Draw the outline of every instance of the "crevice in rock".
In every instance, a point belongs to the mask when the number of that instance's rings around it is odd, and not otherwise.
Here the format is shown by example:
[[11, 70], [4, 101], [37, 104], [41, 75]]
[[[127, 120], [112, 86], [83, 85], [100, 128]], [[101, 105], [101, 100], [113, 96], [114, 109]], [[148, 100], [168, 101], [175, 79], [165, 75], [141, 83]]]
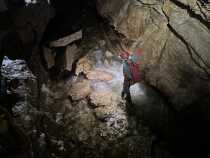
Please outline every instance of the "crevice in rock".
[[145, 6], [153, 6], [157, 5], [158, 1], [157, 3], [145, 3], [141, 1], [143, 0], [137, 0], [139, 3]]
[[210, 22], [203, 19], [204, 18], [200, 15], [195, 13], [190, 7], [191, 6], [188, 6], [184, 4], [177, 0], [169, 0], [179, 7], [187, 11], [190, 17], [197, 19], [200, 23], [202, 23], [209, 31], [210, 29]]
[[[203, 58], [193, 49], [181, 35], [169, 24], [168, 23], [168, 27], [171, 32], [179, 39], [184, 43], [188, 51], [191, 58], [196, 65], [198, 67], [205, 73], [207, 78], [209, 79], [210, 78], [210, 74], [208, 70], [208, 67]], [[194, 53], [198, 58], [199, 59], [200, 59], [205, 66], [202, 66], [199, 61], [198, 62], [196, 58], [194, 58], [194, 54], [193, 56]]]
[[[161, 50], [159, 59], [157, 61], [159, 62], [157, 62], [160, 66], [161, 62], [162, 58], [163, 58], [164, 52], [165, 52], [168, 40], [167, 38], [162, 49]], [[157, 85], [157, 87], [158, 87], [158, 86]]]
[[198, 1], [196, 3], [200, 10], [202, 14], [205, 18], [207, 21], [208, 19], [208, 18], [206, 14], [204, 12], [202, 7]]

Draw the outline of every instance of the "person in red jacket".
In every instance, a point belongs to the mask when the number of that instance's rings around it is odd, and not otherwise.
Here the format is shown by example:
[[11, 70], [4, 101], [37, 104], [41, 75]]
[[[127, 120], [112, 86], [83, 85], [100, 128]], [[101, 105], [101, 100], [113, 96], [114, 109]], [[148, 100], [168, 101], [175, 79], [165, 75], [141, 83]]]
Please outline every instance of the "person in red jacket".
[[122, 98], [128, 100], [128, 102], [131, 98], [130, 93], [130, 89], [129, 91], [130, 86], [136, 83], [141, 81], [140, 74], [140, 59], [142, 52], [141, 50], [135, 51], [137, 52], [133, 52], [126, 50], [124, 50], [120, 55], [120, 56], [123, 61], [123, 72], [124, 78], [123, 89], [121, 95]]

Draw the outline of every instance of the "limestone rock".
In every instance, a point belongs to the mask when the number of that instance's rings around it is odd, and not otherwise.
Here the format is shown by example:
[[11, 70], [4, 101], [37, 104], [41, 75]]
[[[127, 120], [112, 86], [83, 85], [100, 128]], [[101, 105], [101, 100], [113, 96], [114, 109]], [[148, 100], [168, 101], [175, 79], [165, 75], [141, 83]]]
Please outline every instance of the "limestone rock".
[[113, 79], [112, 73], [111, 75], [110, 73], [100, 70], [93, 70], [87, 73], [87, 78], [90, 80], [96, 80], [105, 81], [109, 81]]
[[77, 101], [75, 100], [85, 99], [91, 92], [90, 82], [88, 80], [84, 80], [84, 81], [74, 83], [72, 86], [72, 88], [70, 90], [69, 95], [72, 99], [73, 100]]
[[110, 51], [106, 51], [105, 54], [106, 57], [108, 58], [112, 58], [114, 56]]
[[47, 64], [47, 67], [48, 69], [52, 68], [55, 64], [55, 55], [50, 48], [44, 47], [43, 50], [45, 60]]
[[94, 139], [95, 134], [96, 135], [95, 130], [93, 130], [95, 125], [95, 119], [91, 111], [87, 106], [86, 102], [85, 101], [81, 101], [77, 104], [77, 108], [74, 108], [72, 112], [71, 110], [71, 115], [69, 115], [68, 119], [68, 123], [73, 123], [68, 125], [66, 131], [67, 129], [67, 135], [71, 135], [71, 137], [75, 137], [76, 138], [81, 142], [85, 142], [89, 140], [91, 137], [91, 141], [95, 140]]
[[25, 61], [23, 60], [10, 60], [9, 58], [5, 57], [2, 64], [2, 73], [4, 77], [5, 75], [5, 77], [10, 79], [10, 80], [14, 79], [18, 79], [18, 80], [22, 79], [23, 80], [27, 80], [27, 78], [33, 79], [35, 80], [36, 78], [32, 73], [30, 69], [27, 66]]
[[63, 47], [68, 45], [75, 41], [80, 40], [82, 37], [82, 30], [80, 30], [76, 32], [65, 37], [59, 39], [55, 41], [50, 42], [50, 47]]
[[[88, 143], [93, 145], [104, 141], [101, 140], [102, 136], [108, 140], [106, 141], [110, 141], [118, 139], [120, 137], [124, 137], [127, 132], [127, 119], [124, 112], [124, 108], [122, 108], [118, 105], [122, 104], [120, 97], [113, 93], [109, 92], [102, 92], [100, 93], [95, 93], [91, 94], [90, 98], [91, 106], [94, 106], [94, 109], [88, 107], [90, 106], [86, 104], [89, 103], [84, 100], [79, 101], [76, 106], [71, 109], [73, 110], [68, 112], [70, 113], [67, 115], [68, 119], [66, 121], [70, 123], [68, 126], [69, 127], [68, 131], [69, 134], [73, 134], [76, 135], [81, 142], [85, 142], [87, 141], [89, 142]], [[101, 98], [105, 96], [105, 99]], [[75, 128], [77, 132], [75, 134]], [[93, 104], [97, 104], [98, 105], [93, 105]], [[88, 138], [92, 138], [90, 139], [88, 140]], [[80, 125], [83, 124], [82, 126]]]
[[[111, 21], [110, 24], [114, 26], [115, 30], [127, 37], [133, 43], [131, 47], [135, 49], [141, 48], [143, 51], [141, 65], [142, 78], [165, 94], [177, 110], [180, 110], [192, 104], [203, 96], [206, 96], [210, 91], [209, 78], [210, 68], [209, 70], [210, 60], [209, 52], [210, 48], [210, 29], [208, 4], [205, 6], [201, 5], [201, 1], [191, 0], [193, 1], [183, 0], [162, 1], [152, 0], [148, 1], [144, 0], [136, 1], [121, 1], [117, 0], [113, 1], [104, 1], [98, 0], [98, 10], [102, 16], [106, 17]], [[201, 93], [199, 92], [203, 89]]]
[[102, 91], [98, 92], [93, 92], [90, 96], [90, 102], [93, 106], [97, 107], [100, 106], [98, 107], [103, 106], [107, 106], [109, 107], [116, 106], [120, 103], [121, 99], [117, 94], [109, 91]]
[[79, 48], [74, 44], [72, 45], [70, 45], [66, 47], [65, 55], [64, 60], [65, 60], [64, 63], [64, 69], [70, 71], [72, 70], [72, 66], [73, 64], [77, 59], [79, 55]]
[[99, 43], [99, 45], [101, 48], [106, 45], [106, 41], [105, 40], [101, 40], [97, 43]]
[[[111, 133], [112, 130], [119, 130], [123, 132], [119, 135], [125, 134], [126, 130], [127, 122], [125, 114], [122, 107], [121, 109], [120, 106], [121, 104], [123, 107], [123, 102], [120, 97], [116, 93], [109, 91], [102, 91], [98, 92], [93, 92], [90, 96], [90, 103], [94, 108], [94, 112], [98, 120], [105, 121]], [[110, 135], [112, 137], [112, 134], [107, 131], [103, 131], [106, 132], [102, 134], [102, 136], [106, 136]], [[113, 139], [114, 138], [111, 138], [109, 139]]]
[[[2, 70], [2, 75], [6, 77], [9, 82], [10, 88], [7, 87], [7, 91], [10, 95], [10, 99], [6, 102], [12, 106], [12, 111], [15, 116], [14, 123], [12, 123], [12, 127], [10, 127], [10, 131], [15, 134], [15, 138], [16, 136], [18, 141], [23, 139], [24, 142], [19, 142], [21, 143], [16, 144], [17, 151], [21, 153], [22, 153], [22, 148], [24, 148], [24, 146], [30, 146], [30, 142], [31, 143], [28, 139], [29, 135], [31, 135], [27, 132], [30, 131], [35, 127], [32, 123], [36, 109], [37, 103], [37, 82], [36, 78], [31, 72], [27, 66], [25, 61], [21, 60], [17, 60], [13, 61], [5, 57], [3, 61]], [[13, 99], [12, 94], [18, 94], [18, 97], [16, 102], [14, 102], [14, 97]], [[26, 157], [30, 157], [29, 155], [27, 156], [20, 155], [15, 153], [15, 151], [11, 153], [15, 154], [15, 156]], [[31, 149], [27, 148], [23, 150], [26, 155], [25, 150], [31, 152]], [[14, 138], [10, 139], [13, 140], [17, 140]], [[7, 142], [8, 145], [12, 142]]]
[[[163, 13], [161, 10], [161, 2], [155, 0], [147, 1], [125, 1], [127, 0], [119, 1], [118, 0], [112, 1], [104, 1], [98, 0], [98, 10], [101, 15], [110, 19], [111, 23], [115, 28], [118, 31], [124, 35], [129, 39], [131, 40], [135, 40], [139, 39], [140, 36], [144, 34], [148, 27], [153, 27], [151, 24], [153, 23], [151, 19], [149, 19], [150, 15], [154, 17], [155, 15], [154, 21], [157, 25], [157, 23], [161, 24], [159, 20], [161, 20]], [[157, 12], [154, 11], [150, 12], [147, 8], [147, 6], [152, 6]]]
[[[26, 97], [24, 101], [15, 106], [15, 112], [20, 115], [16, 119], [20, 124], [29, 136], [32, 144], [34, 157], [45, 157], [49, 156], [56, 157], [62, 157], [67, 155], [72, 158], [87, 157], [105, 158], [106, 157], [129, 157], [133, 158], [138, 157], [148, 158], [151, 154], [151, 135], [149, 129], [145, 128], [131, 116], [127, 112], [125, 102], [122, 101], [119, 94], [113, 91], [112, 86], [108, 91], [98, 92], [92, 92], [90, 81], [84, 79], [79, 76], [77, 80], [72, 79], [69, 84], [65, 81], [49, 81], [45, 84], [43, 84], [39, 94], [33, 92], [38, 92], [37, 87], [41, 86], [37, 84], [36, 80], [31, 78], [31, 75], [27, 75], [24, 67], [20, 67], [21, 63], [18, 63], [10, 74], [12, 77], [21, 72], [22, 80], [26, 81], [27, 85], [23, 84], [18, 90]], [[36, 1], [41, 3], [35, 4], [31, 1], [27, 1], [29, 11], [21, 13], [21, 15], [27, 15], [32, 18], [25, 18], [26, 21], [18, 19], [15, 25], [19, 28], [18, 37], [23, 43], [29, 47], [35, 43], [37, 50], [44, 31], [49, 19], [48, 6], [44, 1]], [[82, 73], [87, 74], [91, 70], [95, 71], [95, 68], [103, 65], [105, 50], [100, 50], [98, 46], [96, 51], [81, 59], [77, 64], [76, 74]], [[116, 79], [114, 83], [108, 83], [115, 85], [115, 89], [119, 90], [117, 85], [121, 84], [122, 77], [119, 73], [114, 76], [116, 71], [121, 70], [120, 64], [113, 64], [114, 68], [113, 70], [110, 63], [110, 71]], [[70, 51], [67, 63], [67, 68], [70, 69], [73, 62], [76, 58]], [[108, 81], [111, 77], [103, 72], [97, 73], [93, 76], [102, 77], [102, 81]], [[105, 47], [103, 41], [97, 40], [101, 47]], [[33, 64], [39, 65], [32, 55]], [[30, 12], [31, 7], [36, 8], [34, 12]], [[134, 33], [129, 33], [129, 36], [135, 36]], [[31, 52], [31, 49], [27, 49], [27, 52]], [[106, 58], [112, 58], [110, 54]], [[49, 65], [53, 65], [53, 62], [49, 62]], [[38, 16], [38, 18], [34, 18], [33, 15]], [[94, 35], [94, 42], [97, 43]], [[121, 2], [118, 7], [122, 7]], [[113, 8], [119, 9], [115, 5]], [[65, 44], [66, 41], [60, 41]], [[52, 59], [52, 56], [46, 58]], [[45, 7], [41, 8], [44, 3]], [[103, 67], [103, 71], [107, 68]], [[124, 29], [125, 33], [128, 30]], [[94, 30], [89, 30], [94, 33]], [[8, 39], [13, 39], [12, 36]], [[115, 1], [116, 5], [119, 3]], [[116, 84], [117, 81], [121, 83]]]
[[87, 74], [92, 68], [92, 66], [89, 60], [87, 59], [89, 58], [84, 57], [82, 58], [77, 62], [75, 74], [78, 75], [81, 73]]

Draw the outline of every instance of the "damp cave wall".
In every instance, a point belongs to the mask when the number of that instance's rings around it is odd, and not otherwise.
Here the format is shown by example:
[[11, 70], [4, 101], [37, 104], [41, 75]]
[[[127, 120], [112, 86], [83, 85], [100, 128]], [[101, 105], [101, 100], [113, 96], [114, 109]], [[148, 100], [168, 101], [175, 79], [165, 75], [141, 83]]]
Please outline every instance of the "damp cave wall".
[[[130, 46], [134, 49], [140, 47], [144, 52], [141, 70], [144, 79], [147, 83], [152, 85], [165, 95], [168, 100], [170, 105], [179, 112], [177, 116], [178, 122], [187, 121], [183, 125], [189, 125], [189, 129], [185, 129], [187, 134], [182, 134], [184, 138], [189, 132], [193, 135], [186, 139], [186, 144], [191, 138], [195, 138], [199, 142], [200, 136], [207, 141], [200, 142], [205, 148], [209, 138], [208, 133], [209, 129], [208, 125], [209, 119], [208, 115], [209, 103], [208, 97], [210, 92], [209, 83], [209, 36], [209, 11], [200, 5], [200, 3], [194, 0], [190, 2], [182, 0], [174, 0], [158, 1], [154, 0], [148, 1], [140, 0], [142, 1], [102, 1], [98, 0], [96, 5], [101, 16], [108, 19], [111, 25], [116, 31], [125, 36], [127, 40], [131, 40], [134, 45]], [[60, 3], [60, 1], [51, 1], [54, 8], [50, 9], [48, 5], [43, 4], [43, 8], [39, 7], [32, 12], [37, 13], [41, 11], [45, 11], [41, 16], [38, 14], [26, 14], [21, 12], [17, 12], [19, 16], [15, 16], [17, 10], [12, 10], [8, 7], [9, 10], [0, 14], [5, 18], [11, 19], [12, 22], [5, 21], [1, 36], [2, 40], [9, 31], [9, 35], [4, 41], [1, 49], [12, 56], [15, 48], [16, 56], [13, 58], [25, 58], [30, 65], [35, 62], [36, 64], [32, 64], [31, 69], [37, 73], [34, 73], [40, 77], [46, 75], [47, 78], [46, 69], [40, 72], [43, 68], [37, 67], [38, 62], [41, 66], [40, 52], [37, 50], [41, 43], [64, 35], [67, 33], [71, 33], [81, 28], [82, 25], [79, 19], [83, 16], [81, 11], [86, 6], [88, 2], [82, 1], [74, 1], [75, 5], [67, 1]], [[18, 7], [24, 4], [22, 3], [8, 3], [12, 7]], [[24, 18], [28, 23], [22, 22]], [[29, 8], [26, 13], [31, 13]], [[70, 5], [75, 7], [68, 9]], [[32, 52], [32, 56], [28, 54], [28, 52]], [[14, 46], [10, 47], [13, 42]], [[196, 127], [192, 126], [196, 123]]]

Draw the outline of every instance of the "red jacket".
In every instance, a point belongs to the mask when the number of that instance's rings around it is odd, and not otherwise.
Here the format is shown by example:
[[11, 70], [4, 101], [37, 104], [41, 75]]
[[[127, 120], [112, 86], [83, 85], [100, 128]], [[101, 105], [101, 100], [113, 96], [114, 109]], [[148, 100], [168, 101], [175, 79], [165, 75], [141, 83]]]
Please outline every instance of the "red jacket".
[[141, 81], [140, 72], [140, 57], [141, 59], [142, 52], [143, 51], [139, 50], [135, 52], [131, 55], [130, 59], [131, 63], [130, 61], [129, 65], [131, 72], [132, 78], [134, 83], [139, 82]]
[[135, 84], [136, 83], [141, 81], [140, 72], [140, 68], [139, 64], [131, 62], [130, 61], [129, 65], [132, 77], [132, 80]]
[[124, 52], [120, 55], [122, 59], [126, 59], [128, 60], [124, 63], [123, 68], [123, 72], [125, 77], [130, 79], [134, 83], [139, 82], [141, 81], [140, 72], [140, 58], [142, 54], [142, 52], [143, 51], [139, 50], [133, 53], [133, 54], [129, 56], [129, 53], [125, 52]]

